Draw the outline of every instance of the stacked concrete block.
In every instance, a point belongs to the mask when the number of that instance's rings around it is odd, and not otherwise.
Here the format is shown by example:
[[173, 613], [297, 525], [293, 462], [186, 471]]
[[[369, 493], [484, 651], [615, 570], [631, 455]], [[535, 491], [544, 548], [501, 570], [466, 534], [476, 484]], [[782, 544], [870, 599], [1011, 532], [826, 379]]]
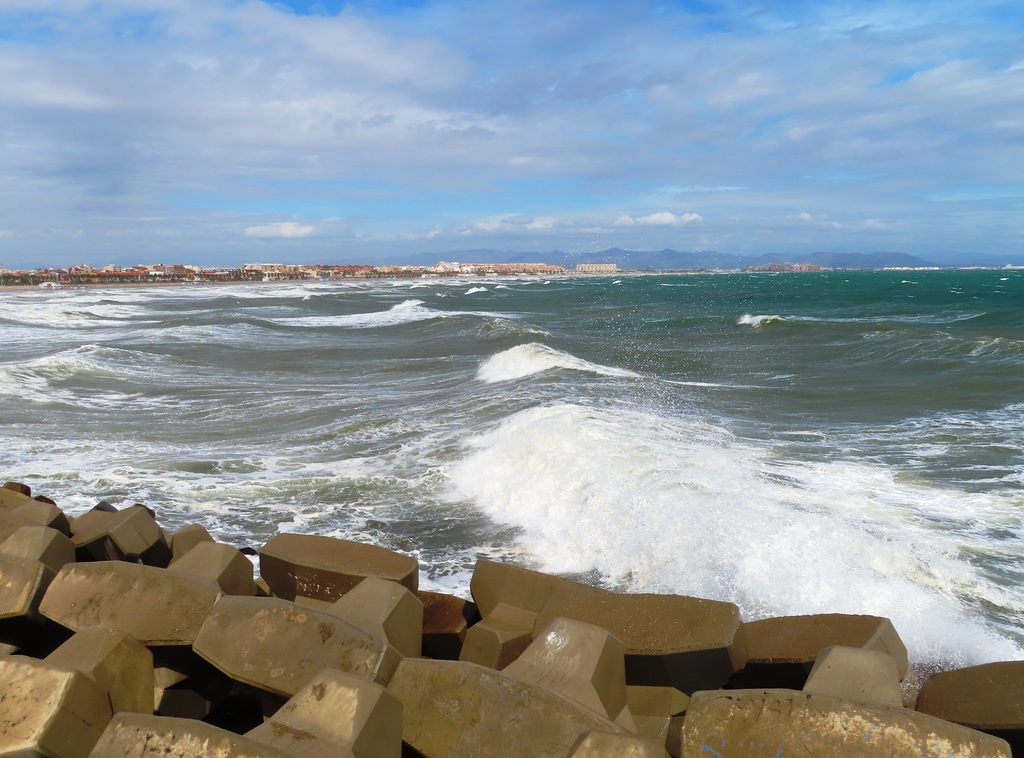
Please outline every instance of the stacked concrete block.
[[387, 641], [402, 655], [408, 657], [419, 657], [422, 651], [423, 623], [424, 612], [423, 605], [415, 594], [400, 584], [371, 575], [362, 581], [346, 594], [332, 604], [330, 610], [371, 634]]
[[480, 621], [479, 610], [474, 602], [447, 594], [419, 590], [416, 594], [423, 605], [424, 611], [422, 639], [422, 652], [424, 656], [436, 659], [458, 660], [469, 627]]
[[683, 722], [690, 698], [686, 695], [673, 687], [664, 687], [640, 685], [626, 685], [626, 699], [636, 727], [637, 734], [652, 740], [665, 747], [669, 754], [677, 758], [681, 752], [681, 735]]
[[209, 582], [224, 594], [232, 595], [253, 596], [255, 592], [253, 564], [237, 549], [227, 545], [211, 541], [200, 541], [189, 551], [171, 564], [168, 569], [199, 581]]
[[314, 755], [333, 756], [345, 754], [357, 758], [400, 758], [402, 751], [402, 705], [392, 694], [376, 683], [334, 669], [323, 669], [270, 718], [246, 735], [254, 740], [278, 748], [290, 755], [310, 756]]
[[95, 629], [79, 631], [45, 659], [48, 663], [80, 671], [94, 681], [108, 696], [113, 713], [130, 712], [149, 714], [153, 712], [154, 674], [153, 655], [148, 648], [124, 633]]
[[50, 527], [69, 537], [71, 536], [70, 521], [63, 512], [55, 505], [49, 502], [32, 499], [9, 512], [14, 516], [21, 518], [36, 525]]
[[197, 720], [123, 713], [115, 716], [103, 732], [89, 756], [95, 758], [295, 758], [270, 746]]
[[624, 735], [615, 735], [603, 732], [589, 732], [581, 736], [570, 752], [568, 758], [668, 758], [668, 752], [657, 742], [642, 738]]
[[821, 651], [802, 690], [807, 693], [829, 696], [849, 701], [897, 708], [902, 706], [902, 698], [898, 668], [891, 656], [878, 650], [835, 646]]
[[977, 731], [906, 709], [856, 703], [832, 697], [783, 689], [701, 691], [694, 694], [688, 708], [683, 731], [683, 758], [705, 758], [710, 755], [729, 756], [784, 756], [790, 753], [837, 758], [859, 756], [885, 756], [889, 758], [947, 758], [954, 756], [977, 758], [1010, 758], [1010, 749], [1005, 741]]
[[206, 528], [198, 524], [190, 524], [172, 533], [168, 539], [172, 555], [171, 560], [172, 564], [185, 555], [194, 547], [202, 542], [211, 542], [215, 541]]
[[320, 536], [285, 533], [272, 538], [259, 552], [260, 573], [276, 597], [292, 600], [299, 596], [330, 602], [335, 601], [367, 577], [373, 576], [396, 582], [415, 592], [418, 587], [418, 563], [414, 558], [376, 546], [352, 541]]
[[166, 567], [172, 554], [166, 536], [156, 521], [153, 512], [141, 505], [134, 505], [128, 508], [111, 513], [105, 509], [94, 509], [77, 518], [71, 523], [72, 537], [80, 560], [107, 560], [140, 561], [148, 565]]
[[38, 610], [44, 594], [56, 575], [53, 570], [39, 562], [0, 554], [0, 620], [19, 619], [31, 621], [41, 621]]
[[537, 758], [564, 758], [585, 732], [595, 731], [625, 734], [625, 730], [594, 712], [550, 690], [471, 663], [406, 658], [400, 663], [387, 688], [403, 705], [403, 741], [428, 758], [474, 758], [487, 755], [530, 756]]
[[96, 683], [80, 672], [22, 656], [0, 657], [0, 755], [25, 756], [48, 756], [52, 758], [86, 758], [113, 715], [108, 698]]
[[27, 526], [17, 530], [0, 544], [0, 555], [38, 562], [53, 570], [54, 576], [64, 565], [75, 562], [75, 548], [71, 540], [58, 530], [45, 526]]
[[536, 613], [505, 603], [500, 603], [491, 609], [489, 615], [468, 629], [460, 651], [459, 660], [489, 667], [498, 670], [502, 670], [515, 660], [532, 642]]

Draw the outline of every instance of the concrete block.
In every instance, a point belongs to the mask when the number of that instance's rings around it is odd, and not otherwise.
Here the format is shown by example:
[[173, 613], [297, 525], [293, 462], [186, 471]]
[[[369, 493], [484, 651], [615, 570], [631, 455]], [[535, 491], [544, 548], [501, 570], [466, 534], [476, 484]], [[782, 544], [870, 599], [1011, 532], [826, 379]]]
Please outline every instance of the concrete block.
[[154, 647], [154, 711], [159, 715], [173, 717], [204, 719], [230, 695], [234, 682], [221, 672], [194, 653], [190, 647]]
[[0, 510], [0, 544], [16, 532], [19, 528], [34, 526], [38, 526], [39, 524], [20, 512], [16, 512], [21, 509], [13, 509], [9, 510]]
[[259, 553], [260, 574], [271, 588], [275, 596], [291, 600], [297, 595], [328, 601], [337, 600], [366, 577], [375, 576], [396, 582], [415, 592], [418, 587], [418, 564], [415, 558], [372, 545], [323, 536], [284, 533], [272, 538]]
[[703, 691], [693, 694], [687, 713], [683, 731], [683, 758], [705, 758], [709, 755], [734, 756], [784, 756], [790, 753], [835, 758], [874, 756], [898, 758], [948, 758], [952, 756], [979, 758], [1010, 758], [1009, 747], [1003, 740], [903, 708], [894, 708], [854, 703], [827, 696], [780, 689]]
[[211, 542], [215, 541], [206, 528], [198, 524], [190, 524], [172, 533], [168, 542], [172, 551], [171, 565], [185, 555], [194, 547], [202, 542]]
[[367, 577], [333, 604], [332, 610], [372, 634], [382, 636], [405, 657], [419, 657], [422, 651], [423, 605], [415, 594], [400, 584], [377, 577]]
[[30, 499], [32, 497], [30, 485], [9, 481], [3, 485], [3, 489], [23, 496]]
[[74, 520], [71, 525], [73, 541], [80, 560], [115, 560], [134, 561], [139, 560], [148, 565], [166, 567], [171, 557], [170, 548], [152, 512], [144, 506], [137, 504], [111, 514], [95, 508]]
[[469, 627], [482, 619], [475, 603], [452, 595], [421, 590], [416, 593], [423, 605], [424, 611], [422, 642], [422, 654], [426, 657], [449, 660], [458, 660]]
[[986, 664], [934, 674], [924, 684], [918, 696], [916, 708], [920, 712], [997, 735], [1007, 740], [1016, 753], [1024, 749], [1024, 660]]
[[483, 619], [490, 615], [499, 604], [509, 605], [539, 614], [548, 601], [554, 599], [600, 596], [612, 593], [590, 586], [534, 571], [481, 558], [477, 560], [471, 582], [471, 593]]
[[45, 526], [55, 529], [65, 536], [70, 537], [71, 533], [69, 520], [62, 510], [50, 503], [34, 499], [12, 510], [11, 513], [37, 525]]
[[90, 758], [295, 758], [274, 748], [221, 728], [195, 720], [149, 715], [122, 713], [112, 719], [90, 754]]
[[502, 670], [512, 662], [528, 647], [532, 640], [536, 614], [511, 605], [498, 604], [488, 616], [468, 629], [459, 656], [460, 661], [473, 663], [498, 670]]
[[40, 613], [74, 631], [90, 628], [109, 629], [126, 633], [145, 645], [191, 645], [217, 598], [219, 593], [209, 586], [181, 574], [154, 567], [124, 562], [96, 562], [65, 565], [50, 586], [40, 605]]
[[586, 623], [564, 618], [556, 618], [550, 622], [544, 630], [519, 657], [503, 670], [506, 675], [550, 689], [635, 732], [635, 727], [626, 704], [625, 658], [623, 645], [605, 629]]
[[59, 667], [46, 662], [20, 656], [7, 656], [0, 659], [0, 755], [47, 756], [51, 758], [86, 758], [112, 716], [108, 698], [98, 685], [80, 672]]
[[682, 726], [690, 697], [672, 687], [666, 687], [635, 685], [626, 685], [626, 700], [637, 728], [637, 734], [664, 745], [669, 754], [677, 758], [681, 753]]
[[55, 571], [36, 561], [26, 560], [6, 555], [0, 555], [0, 619], [13, 619], [19, 617], [24, 617], [34, 622], [41, 620], [38, 610], [45, 593], [55, 577]]
[[268, 720], [246, 734], [253, 739], [278, 748], [291, 755], [307, 755], [310, 743], [320, 743], [325, 756], [346, 747], [355, 758], [400, 758], [402, 751], [402, 707], [397, 698], [380, 685], [338, 670], [323, 669]]
[[294, 603], [276, 598], [222, 596], [202, 627], [194, 643], [194, 651], [235, 680], [275, 693], [291, 697], [323, 668], [334, 668], [385, 685], [402, 656], [385, 641], [370, 635], [335, 615], [298, 606]]
[[489, 755], [526, 756], [533, 758], [563, 758], [583, 733], [594, 730], [622, 734], [626, 732], [612, 722], [545, 688], [521, 681], [484, 667], [469, 663], [406, 658], [400, 663], [387, 689], [401, 701], [403, 708], [403, 741], [429, 758], [472, 758]]
[[617, 735], [601, 732], [588, 732], [580, 737], [576, 744], [571, 750], [567, 758], [668, 758], [668, 754], [663, 746], [657, 742], [636, 736]]
[[228, 545], [202, 540], [184, 555], [170, 565], [168, 570], [186, 575], [196, 579], [212, 582], [225, 594], [251, 596], [256, 592], [253, 579], [254, 569], [253, 564], [238, 550]]
[[738, 607], [730, 603], [673, 595], [603, 593], [602, 595], [570, 599], [554, 599], [547, 602], [537, 619], [536, 628], [543, 628], [554, 618], [560, 616], [580, 620], [606, 629], [624, 645], [626, 656], [626, 679], [629, 684], [672, 686], [688, 694], [700, 689], [713, 689], [721, 686], [747, 662], [747, 652], [743, 626]]
[[903, 706], [899, 675], [895, 661], [886, 653], [876, 650], [836, 646], [823, 649], [817, 659], [803, 688], [806, 693], [829, 696], [849, 701], [897, 708]]
[[94, 681], [109, 696], [112, 712], [116, 713], [124, 711], [149, 714], [153, 712], [154, 670], [152, 653], [145, 646], [124, 633], [95, 629], [88, 629], [77, 633], [45, 659], [48, 663], [80, 671]]
[[46, 526], [21, 527], [0, 544], [0, 554], [41, 563], [56, 573], [65, 565], [75, 561], [75, 549], [71, 540], [57, 530]]

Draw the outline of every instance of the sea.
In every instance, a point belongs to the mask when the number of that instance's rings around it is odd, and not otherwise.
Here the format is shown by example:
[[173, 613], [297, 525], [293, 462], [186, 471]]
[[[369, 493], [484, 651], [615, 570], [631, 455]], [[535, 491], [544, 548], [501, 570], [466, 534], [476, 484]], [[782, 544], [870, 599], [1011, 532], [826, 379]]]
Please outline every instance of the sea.
[[100, 502], [148, 505], [168, 531], [197, 522], [228, 544], [257, 547], [282, 531], [325, 535], [380, 545], [418, 557], [421, 587], [468, 597], [474, 562], [483, 556], [621, 591], [691, 595], [736, 603], [745, 618], [836, 612], [890, 617], [919, 667], [944, 668], [1024, 656], [1024, 270], [951, 271], [854, 271], [384, 280], [0, 292], [0, 476], [27, 484], [76, 516]]

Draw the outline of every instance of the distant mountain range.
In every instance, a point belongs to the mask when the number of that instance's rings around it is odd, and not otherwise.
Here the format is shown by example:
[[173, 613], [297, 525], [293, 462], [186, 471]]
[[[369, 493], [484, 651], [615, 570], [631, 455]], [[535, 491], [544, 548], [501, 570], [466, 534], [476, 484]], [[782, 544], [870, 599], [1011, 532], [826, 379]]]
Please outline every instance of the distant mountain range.
[[620, 248], [610, 248], [602, 251], [589, 253], [570, 253], [556, 250], [545, 253], [502, 251], [483, 249], [421, 254], [412, 257], [410, 262], [415, 265], [431, 266], [441, 260], [469, 263], [513, 263], [540, 262], [572, 268], [581, 263], [614, 263], [624, 270], [667, 270], [737, 269], [775, 264], [810, 264], [829, 268], [852, 269], [876, 269], [890, 267], [924, 267], [937, 265], [915, 256], [901, 252], [847, 253], [818, 252], [804, 255], [768, 254], [755, 257], [746, 257], [712, 251], [685, 252], [668, 249], [651, 252], [625, 250]]

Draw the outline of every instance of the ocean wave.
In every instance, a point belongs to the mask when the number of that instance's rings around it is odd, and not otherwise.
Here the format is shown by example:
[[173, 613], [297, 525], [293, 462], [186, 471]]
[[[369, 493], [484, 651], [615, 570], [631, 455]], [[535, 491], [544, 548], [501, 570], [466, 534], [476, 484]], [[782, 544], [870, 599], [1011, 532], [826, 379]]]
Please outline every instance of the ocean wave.
[[628, 370], [596, 364], [536, 342], [532, 342], [506, 350], [491, 357], [482, 364], [477, 374], [477, 379], [487, 383], [494, 383], [522, 378], [546, 371], [559, 369], [578, 371], [606, 376], [635, 378], [641, 375]]
[[487, 292], [489, 291], [487, 287], [472, 287], [463, 294], [469, 295], [482, 292]]
[[737, 321], [737, 325], [748, 325], [756, 328], [776, 323], [782, 323], [789, 320], [779, 315], [758, 315], [744, 314]]
[[[1024, 598], [1018, 590], [998, 585], [963, 557], [966, 549], [987, 544], [970, 531], [976, 513], [1011, 512], [1018, 505], [1000, 498], [901, 483], [885, 467], [844, 463], [797, 463], [775, 459], [769, 447], [745, 442], [714, 426], [638, 412], [590, 408], [571, 404], [522, 410], [467, 442], [464, 457], [449, 468], [452, 498], [471, 501], [497, 523], [512, 526], [540, 570], [557, 573], [598, 573], [607, 583], [633, 591], [671, 592], [737, 602], [748, 620], [773, 615], [839, 612], [891, 617], [915, 660], [964, 663], [1021, 658], [1022, 650], [982, 618], [982, 607], [999, 606], [1010, 617], [1024, 612]], [[946, 530], [935, 529], [936, 519], [948, 524]]]
[[444, 312], [424, 307], [424, 300], [410, 299], [394, 305], [385, 311], [327, 316], [310, 316], [277, 318], [270, 321], [277, 324], [306, 327], [335, 327], [356, 329], [385, 327], [445, 317]]

